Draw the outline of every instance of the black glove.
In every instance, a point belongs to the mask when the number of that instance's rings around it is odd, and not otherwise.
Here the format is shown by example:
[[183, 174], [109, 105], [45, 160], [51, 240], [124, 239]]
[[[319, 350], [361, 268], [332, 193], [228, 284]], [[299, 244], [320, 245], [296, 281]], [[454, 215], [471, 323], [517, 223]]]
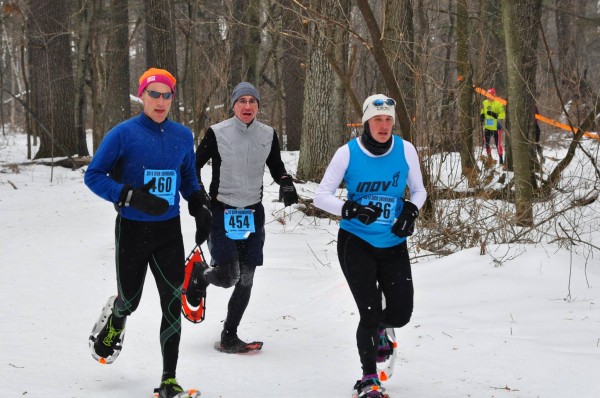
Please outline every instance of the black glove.
[[498, 114], [494, 112], [490, 111], [487, 111], [487, 115], [492, 116], [492, 117], [497, 119], [498, 118]]
[[207, 217], [201, 218], [196, 217], [195, 219], [196, 225], [195, 243], [199, 246], [207, 240], [209, 236], [211, 227], [211, 213], [209, 212]]
[[342, 218], [347, 219], [357, 218], [361, 222], [366, 225], [368, 225], [376, 221], [381, 214], [383, 210], [379, 207], [371, 204], [366, 205], [362, 205], [358, 203], [351, 200], [347, 200], [344, 204], [342, 208]]
[[284, 204], [286, 207], [298, 202], [298, 197], [292, 178], [289, 176], [283, 176], [280, 181], [280, 189], [279, 194], [280, 200], [283, 199]]
[[195, 240], [197, 245], [200, 245], [206, 241], [210, 232], [212, 214], [210, 210], [210, 198], [203, 186], [200, 191], [195, 191], [188, 200], [188, 209], [191, 216], [195, 217], [196, 225], [196, 229]]
[[120, 207], [131, 207], [143, 212], [155, 216], [163, 215], [169, 209], [169, 202], [148, 192], [155, 187], [156, 178], [154, 178], [140, 188], [134, 189], [129, 185], [125, 185], [122, 190], [117, 205]]
[[414, 232], [414, 223], [419, 214], [418, 208], [412, 203], [410, 201], [404, 200], [404, 204], [403, 209], [401, 213], [392, 227], [392, 232], [396, 235], [400, 237], [404, 237], [411, 236]]

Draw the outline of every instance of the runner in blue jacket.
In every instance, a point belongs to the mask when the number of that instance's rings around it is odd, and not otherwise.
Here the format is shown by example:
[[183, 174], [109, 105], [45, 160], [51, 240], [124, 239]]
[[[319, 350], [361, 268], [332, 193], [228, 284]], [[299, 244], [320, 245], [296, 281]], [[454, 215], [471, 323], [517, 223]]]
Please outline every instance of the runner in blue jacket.
[[175, 92], [176, 79], [167, 70], [151, 68], [140, 77], [138, 95], [143, 103], [143, 113], [117, 125], [106, 135], [95, 154], [85, 174], [84, 183], [97, 195], [114, 204], [117, 211], [115, 232], [117, 295], [110, 298], [106, 307], [111, 309], [99, 323], [90, 336], [92, 355], [102, 363], [112, 363], [120, 352], [123, 340], [126, 317], [135, 311], [139, 305], [148, 266], [154, 275], [159, 293], [162, 311], [162, 320], [160, 328], [160, 343], [163, 356], [163, 370], [159, 394], [160, 398], [170, 398], [183, 391], [175, 379], [181, 331], [181, 292], [184, 276], [185, 255], [180, 220], [180, 194], [188, 201], [189, 213], [195, 217], [197, 227], [196, 240], [198, 245], [206, 240], [211, 218], [208, 195], [200, 188], [195, 171], [194, 139], [191, 130], [167, 118]]

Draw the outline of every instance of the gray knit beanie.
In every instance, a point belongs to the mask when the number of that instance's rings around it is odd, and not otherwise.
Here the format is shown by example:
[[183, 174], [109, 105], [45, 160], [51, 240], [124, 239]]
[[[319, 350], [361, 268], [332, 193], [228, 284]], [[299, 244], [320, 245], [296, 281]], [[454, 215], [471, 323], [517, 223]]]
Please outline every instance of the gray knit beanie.
[[251, 84], [247, 82], [241, 82], [233, 89], [231, 99], [231, 108], [233, 108], [235, 103], [240, 97], [245, 96], [253, 96], [258, 101], [260, 106], [260, 96], [256, 88]]

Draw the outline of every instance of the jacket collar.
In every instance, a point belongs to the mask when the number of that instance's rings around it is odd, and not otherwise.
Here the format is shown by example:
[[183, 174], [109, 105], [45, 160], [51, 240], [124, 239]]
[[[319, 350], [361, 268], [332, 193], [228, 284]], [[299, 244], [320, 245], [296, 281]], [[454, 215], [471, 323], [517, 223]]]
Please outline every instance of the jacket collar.
[[167, 117], [162, 123], [158, 123], [153, 120], [149, 117], [142, 111], [139, 117], [139, 119], [143, 126], [144, 126], [152, 130], [161, 131], [162, 131], [167, 127], [170, 122], [170, 121]]

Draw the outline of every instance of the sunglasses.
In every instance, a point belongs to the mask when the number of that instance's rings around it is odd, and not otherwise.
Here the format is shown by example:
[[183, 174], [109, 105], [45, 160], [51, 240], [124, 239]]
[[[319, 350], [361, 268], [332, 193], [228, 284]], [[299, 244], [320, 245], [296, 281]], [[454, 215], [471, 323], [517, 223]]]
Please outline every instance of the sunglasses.
[[162, 93], [157, 91], [144, 89], [145, 90], [151, 98], [157, 99], [161, 97], [162, 94], [163, 99], [168, 100], [172, 98], [173, 94], [172, 92]]
[[255, 99], [253, 98], [248, 100], [242, 99], [238, 100], [236, 103], [240, 104], [245, 107], [248, 103], [251, 106], [255, 105], [259, 102]]
[[396, 103], [395, 100], [391, 99], [392, 98], [388, 98], [386, 99], [377, 99], [373, 100], [372, 104], [375, 106], [381, 106], [385, 104], [391, 106], [395, 106]]

